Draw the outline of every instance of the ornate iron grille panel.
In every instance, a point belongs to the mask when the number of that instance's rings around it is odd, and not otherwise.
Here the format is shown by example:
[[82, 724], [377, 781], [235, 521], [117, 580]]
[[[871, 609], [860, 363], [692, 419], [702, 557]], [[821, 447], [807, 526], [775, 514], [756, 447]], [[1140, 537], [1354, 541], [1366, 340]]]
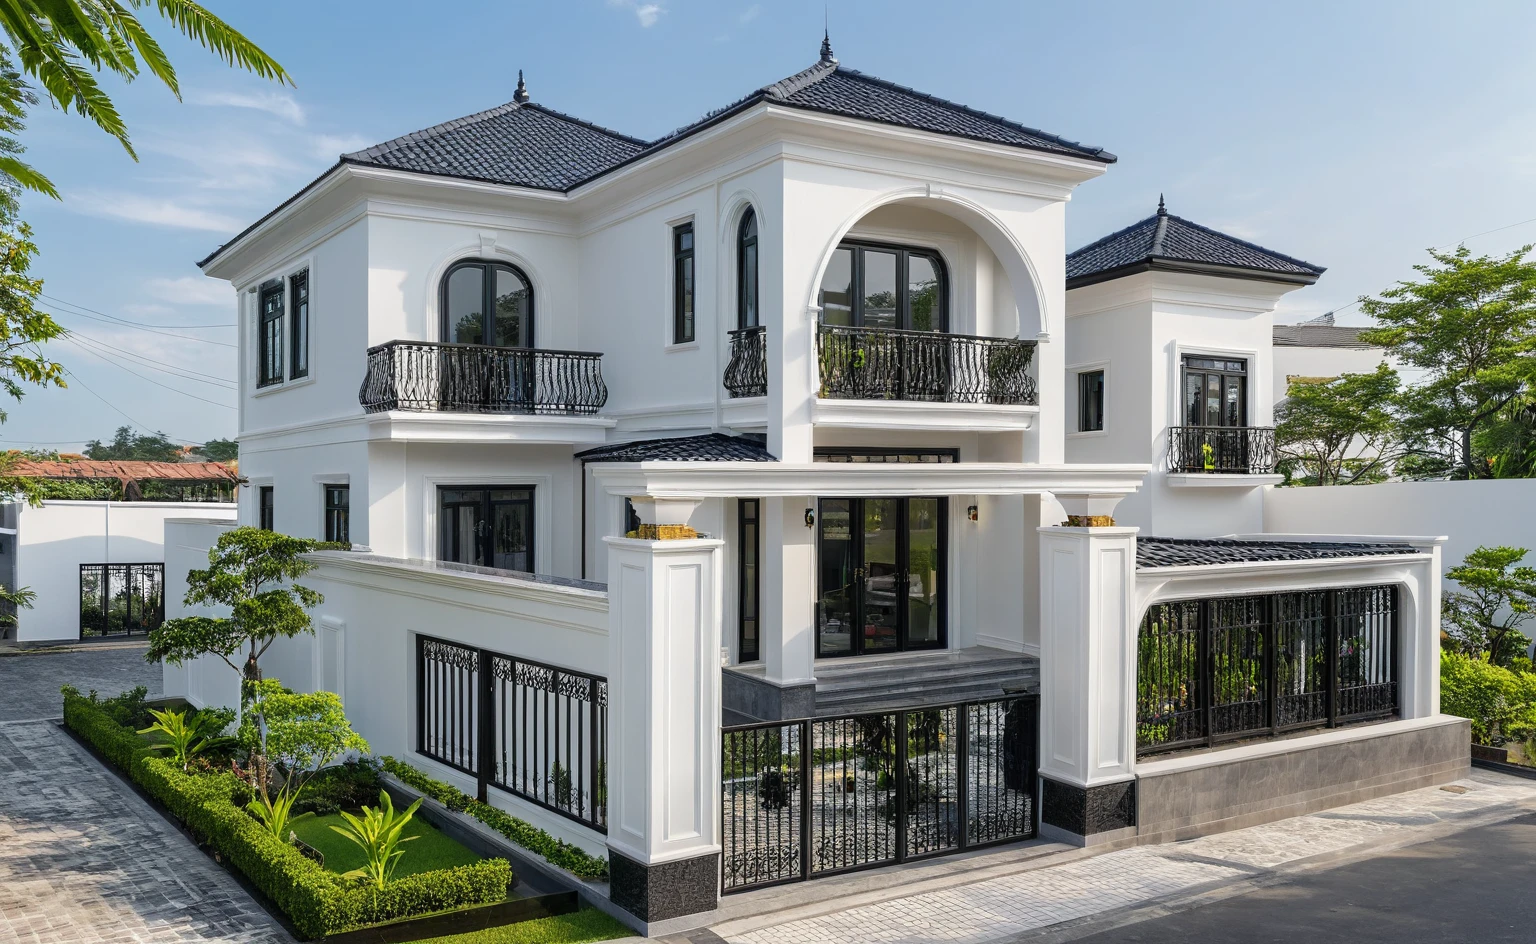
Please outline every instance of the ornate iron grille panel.
[[80, 564], [80, 634], [82, 638], [146, 633], [159, 627], [164, 619], [164, 565], [160, 563], [135, 564]]
[[394, 410], [417, 411], [587, 415], [597, 413], [606, 402], [607, 390], [600, 371], [600, 354], [527, 348], [393, 341], [367, 350], [367, 372], [358, 395], [366, 413]]
[[491, 784], [598, 829], [606, 830], [606, 774], [607, 682], [602, 678], [490, 653], [493, 768]]
[[477, 703], [480, 677], [479, 650], [424, 636], [418, 636], [417, 685], [418, 753], [471, 775], [478, 774], [478, 719]]
[[723, 383], [732, 398], [767, 396], [767, 357], [766, 330], [763, 325], [729, 331], [731, 357], [724, 372]]
[[1275, 470], [1275, 446], [1274, 429], [1270, 427], [1221, 427], [1177, 426], [1169, 428], [1169, 449], [1167, 459], [1167, 471], [1178, 473], [1270, 474]]
[[728, 892], [896, 862], [1034, 836], [1036, 811], [1038, 704], [1033, 696], [868, 715], [727, 728], [722, 732], [722, 888]]
[[1397, 590], [1383, 586], [1162, 603], [1150, 607], [1141, 624], [1138, 649], [1137, 742], [1141, 754], [1281, 733], [1285, 731], [1391, 717], [1398, 712]]
[[821, 398], [1033, 405], [1038, 401], [1036, 382], [1029, 372], [1036, 342], [1012, 339], [881, 328], [822, 325], [818, 335]]

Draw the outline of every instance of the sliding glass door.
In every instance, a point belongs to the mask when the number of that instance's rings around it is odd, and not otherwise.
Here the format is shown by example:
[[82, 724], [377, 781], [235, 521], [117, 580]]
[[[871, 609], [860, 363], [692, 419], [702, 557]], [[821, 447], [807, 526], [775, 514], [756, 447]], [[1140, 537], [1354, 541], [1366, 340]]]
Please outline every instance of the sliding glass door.
[[946, 539], [945, 503], [939, 498], [832, 498], [820, 500], [818, 519], [818, 657], [830, 657], [937, 648], [945, 646], [944, 580]]
[[513, 571], [533, 572], [535, 568], [534, 547], [533, 487], [444, 487], [439, 489], [440, 560]]

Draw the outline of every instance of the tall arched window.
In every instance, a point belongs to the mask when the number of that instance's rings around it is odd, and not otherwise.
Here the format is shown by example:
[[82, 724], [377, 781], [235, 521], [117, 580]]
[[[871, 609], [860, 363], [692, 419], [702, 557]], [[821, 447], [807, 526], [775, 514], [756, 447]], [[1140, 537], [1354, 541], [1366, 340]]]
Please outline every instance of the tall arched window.
[[534, 300], [531, 284], [522, 271], [505, 263], [477, 260], [456, 263], [444, 277], [441, 292], [441, 337], [444, 342], [526, 348], [533, 347]]
[[758, 231], [755, 212], [750, 206], [743, 215], [738, 232], [738, 328], [754, 327], [760, 325], [758, 298]]

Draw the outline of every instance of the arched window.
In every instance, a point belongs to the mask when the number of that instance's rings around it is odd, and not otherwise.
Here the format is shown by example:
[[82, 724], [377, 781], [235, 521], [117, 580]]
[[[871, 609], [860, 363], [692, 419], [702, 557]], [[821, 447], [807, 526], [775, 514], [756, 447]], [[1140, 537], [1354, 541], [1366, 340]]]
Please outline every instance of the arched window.
[[443, 278], [441, 305], [441, 337], [444, 342], [526, 348], [533, 347], [534, 300], [531, 284], [522, 271], [505, 263], [471, 260], [455, 264]]
[[758, 298], [758, 231], [755, 212], [750, 206], [743, 215], [738, 232], [738, 328], [754, 327], [760, 325]]

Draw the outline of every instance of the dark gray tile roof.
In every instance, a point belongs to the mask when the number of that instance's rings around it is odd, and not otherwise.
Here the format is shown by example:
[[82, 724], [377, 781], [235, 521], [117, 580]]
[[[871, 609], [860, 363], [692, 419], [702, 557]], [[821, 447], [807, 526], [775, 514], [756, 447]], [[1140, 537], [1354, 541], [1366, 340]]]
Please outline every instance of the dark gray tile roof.
[[1278, 325], [1273, 327], [1273, 342], [1274, 346], [1352, 349], [1371, 349], [1379, 346], [1364, 342], [1358, 336], [1365, 328], [1324, 325], [1301, 324], [1297, 325]]
[[530, 103], [511, 102], [482, 112], [456, 119], [342, 156], [343, 162], [558, 191], [563, 191], [636, 155], [647, 146], [641, 141]]
[[1407, 554], [1417, 553], [1417, 549], [1408, 544], [1244, 540], [1232, 539], [1181, 539], [1150, 537], [1138, 537], [1136, 566], [1140, 569], [1183, 566], [1278, 561], [1314, 560], [1350, 557]]
[[705, 435], [646, 440], [603, 446], [577, 453], [575, 457], [590, 462], [697, 461], [776, 461], [762, 442], [753, 438], [729, 436], [718, 432]]
[[1068, 254], [1066, 268], [1068, 289], [1153, 269], [1203, 272], [1308, 284], [1315, 282], [1325, 269], [1208, 228], [1166, 212], [1160, 200], [1158, 213]]

